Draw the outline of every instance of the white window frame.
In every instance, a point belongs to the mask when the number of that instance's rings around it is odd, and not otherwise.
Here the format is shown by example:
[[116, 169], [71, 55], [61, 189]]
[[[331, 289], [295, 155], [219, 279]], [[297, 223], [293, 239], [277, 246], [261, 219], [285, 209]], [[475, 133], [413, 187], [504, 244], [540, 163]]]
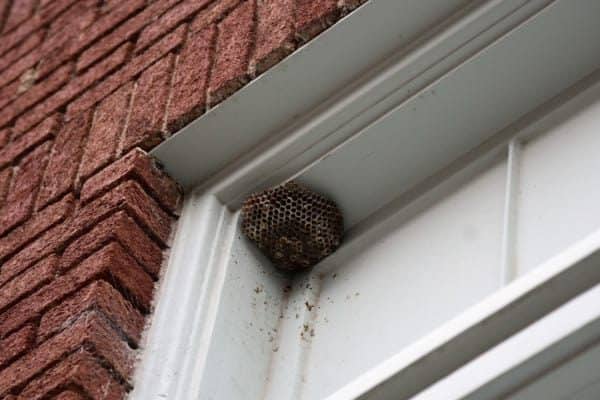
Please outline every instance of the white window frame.
[[[225, 279], [225, 267], [241, 200], [251, 192], [296, 176], [372, 126], [470, 60], [478, 59], [485, 49], [566, 0], [496, 0], [446, 3], [446, 10], [436, 1], [375, 0], [370, 2], [203, 117], [199, 118], [152, 153], [165, 164], [168, 171], [186, 187], [187, 194], [166, 273], [157, 292], [157, 304], [150, 329], [146, 334], [143, 355], [130, 399], [197, 399], [202, 374], [208, 366], [206, 362]], [[592, 267], [600, 262], [600, 234], [593, 235], [529, 275], [518, 280], [335, 393], [328, 400], [408, 398], [442, 378], [600, 281], [600, 273]], [[512, 140], [518, 131], [522, 136], [541, 130], [561, 113], [553, 113], [550, 119], [541, 118], [553, 109], [569, 111], [569, 99], [598, 80], [598, 74], [587, 66], [597, 64], [598, 55], [581, 54], [581, 68], [543, 89], [544, 97], [527, 100], [520, 107], [532, 111], [517, 120], [490, 122], [490, 130], [473, 139], [486, 145], [479, 152], [501, 152], [510, 143], [509, 169], [516, 169], [520, 139]], [[505, 238], [505, 280], [510, 281], [511, 237]], [[596, 10], [592, 0], [576, 0], [580, 6]], [[285, 398], [293, 399], [298, 382], [292, 383]], [[505, 207], [511, 208], [510, 179]], [[471, 150], [473, 141], [465, 141], [464, 153]], [[548, 74], [555, 73], [568, 66], [558, 65]], [[505, 232], [510, 232], [511, 219], [507, 216]], [[299, 367], [302, 362], [302, 348], [297, 350]], [[556, 25], [556, 35], [567, 29]], [[499, 123], [509, 126], [501, 130], [494, 127]], [[443, 24], [439, 24], [440, 17], [448, 17]], [[458, 134], [450, 139], [463, 140]], [[301, 318], [311, 319], [309, 312]], [[282, 89], [287, 99], [282, 101]], [[355, 51], [358, 44], [363, 51]]]
[[[587, 291], [566, 303], [539, 320], [415, 396], [413, 400], [485, 399], [512, 398], [532, 400], [567, 399], [593, 399], [597, 397], [600, 386], [600, 371], [597, 367], [600, 356], [599, 342], [600, 334], [600, 284]], [[586, 246], [595, 244], [593, 240], [579, 246], [580, 251]], [[575, 255], [576, 250], [572, 249], [570, 254]]]

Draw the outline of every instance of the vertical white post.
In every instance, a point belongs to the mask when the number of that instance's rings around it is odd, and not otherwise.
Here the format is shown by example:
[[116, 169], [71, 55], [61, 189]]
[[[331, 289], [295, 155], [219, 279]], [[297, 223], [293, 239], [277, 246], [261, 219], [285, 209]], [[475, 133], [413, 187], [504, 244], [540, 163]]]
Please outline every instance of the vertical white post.
[[521, 142], [515, 138], [510, 141], [508, 148], [507, 178], [506, 182], [504, 215], [503, 228], [503, 235], [501, 267], [501, 285], [504, 286], [511, 282], [516, 276], [517, 272], [515, 248], [517, 237], [516, 229], [518, 208], [519, 186], [521, 147]]

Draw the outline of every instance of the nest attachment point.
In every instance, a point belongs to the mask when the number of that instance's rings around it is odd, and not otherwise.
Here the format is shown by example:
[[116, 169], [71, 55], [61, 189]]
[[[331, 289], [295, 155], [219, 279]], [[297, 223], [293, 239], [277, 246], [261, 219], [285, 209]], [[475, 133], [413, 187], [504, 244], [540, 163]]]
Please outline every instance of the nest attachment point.
[[295, 182], [289, 182], [280, 186], [253, 194], [247, 198], [242, 207], [241, 213], [242, 221], [242, 232], [261, 249], [276, 267], [288, 270], [299, 270], [313, 266], [336, 250], [340, 245], [343, 232], [343, 217], [337, 205], [332, 201]]

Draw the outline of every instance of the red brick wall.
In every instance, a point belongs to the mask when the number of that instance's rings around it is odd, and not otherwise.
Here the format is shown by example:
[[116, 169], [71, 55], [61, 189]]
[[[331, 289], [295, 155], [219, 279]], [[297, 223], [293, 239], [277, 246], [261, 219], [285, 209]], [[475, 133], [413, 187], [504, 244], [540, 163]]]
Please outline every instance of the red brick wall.
[[159, 274], [181, 197], [177, 185], [158, 168], [145, 152], [263, 72], [358, 4], [359, 0], [0, 0], [0, 399], [121, 399], [131, 388], [132, 367], [146, 316], [151, 312], [153, 289]]

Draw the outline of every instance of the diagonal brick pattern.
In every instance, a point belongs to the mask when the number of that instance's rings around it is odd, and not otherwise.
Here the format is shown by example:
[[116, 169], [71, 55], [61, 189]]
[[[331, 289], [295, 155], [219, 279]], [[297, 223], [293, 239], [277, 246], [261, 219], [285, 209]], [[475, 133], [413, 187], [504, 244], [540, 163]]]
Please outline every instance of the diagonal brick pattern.
[[147, 151], [234, 93], [365, 0], [0, 0], [0, 399], [122, 400], [132, 388], [132, 374], [142, 332], [152, 310], [153, 294], [183, 198], [179, 188], [148, 155]]

